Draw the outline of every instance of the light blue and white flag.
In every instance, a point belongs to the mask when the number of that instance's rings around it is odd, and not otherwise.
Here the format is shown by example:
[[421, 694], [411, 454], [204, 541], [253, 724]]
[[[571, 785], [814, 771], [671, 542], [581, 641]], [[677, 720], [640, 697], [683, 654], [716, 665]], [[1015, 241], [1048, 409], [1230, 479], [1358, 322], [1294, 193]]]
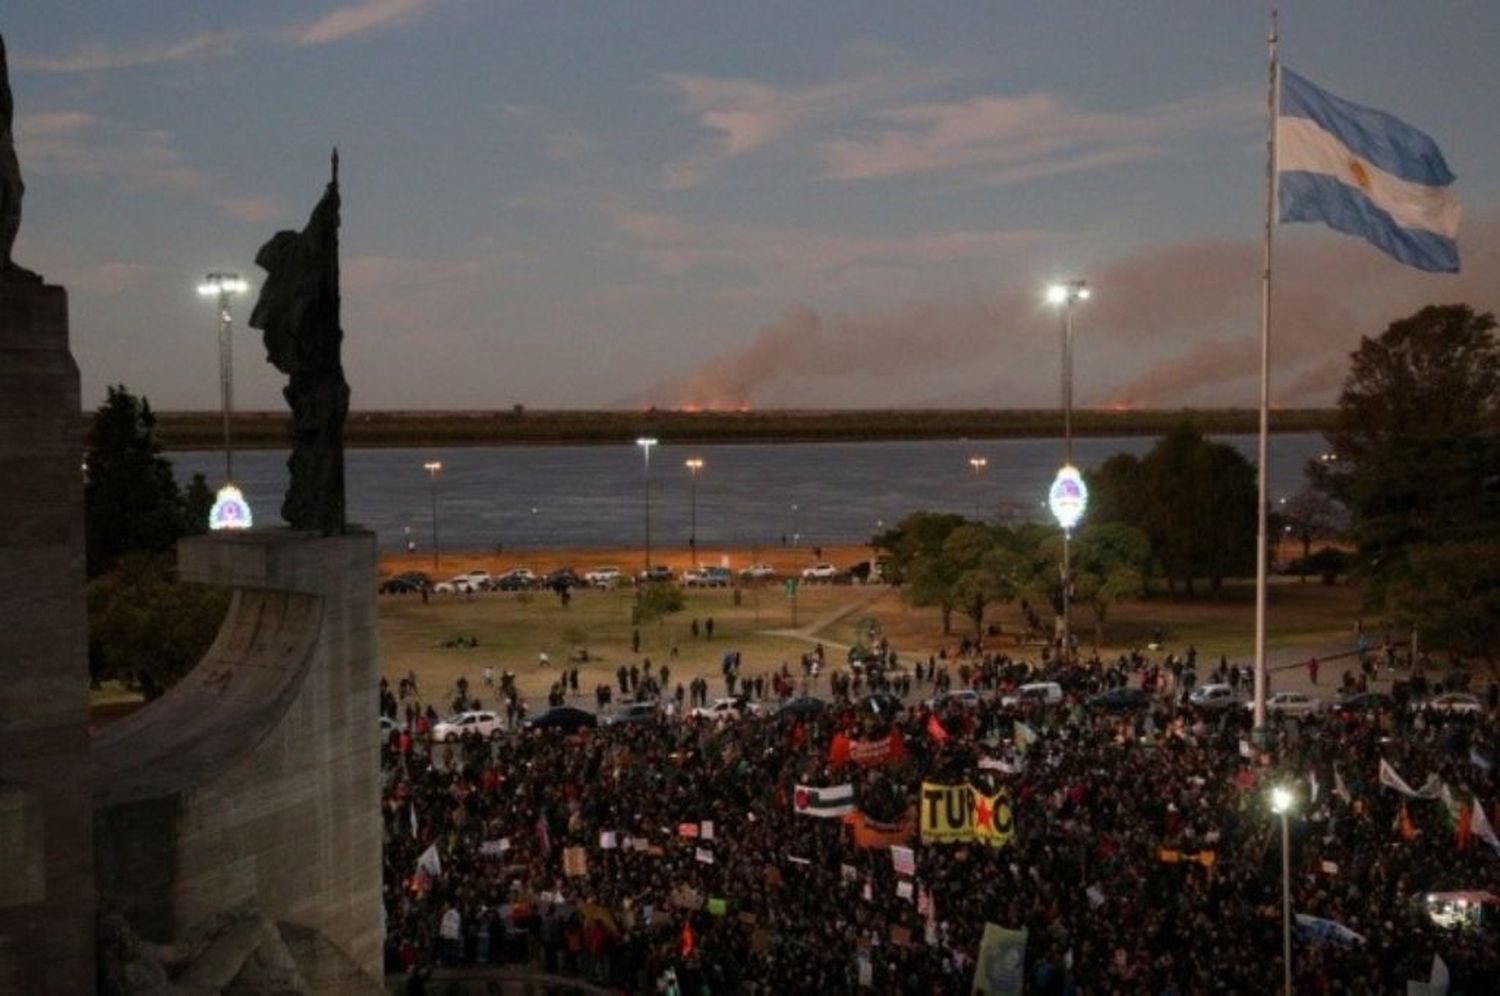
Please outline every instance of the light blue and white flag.
[[1432, 272], [1459, 272], [1459, 255], [1456, 240], [1461, 213], [1459, 204], [1446, 187], [1455, 179], [1434, 139], [1391, 115], [1341, 99], [1283, 68], [1276, 133], [1280, 220], [1284, 222], [1320, 222], [1347, 234], [1360, 236], [1402, 263]]

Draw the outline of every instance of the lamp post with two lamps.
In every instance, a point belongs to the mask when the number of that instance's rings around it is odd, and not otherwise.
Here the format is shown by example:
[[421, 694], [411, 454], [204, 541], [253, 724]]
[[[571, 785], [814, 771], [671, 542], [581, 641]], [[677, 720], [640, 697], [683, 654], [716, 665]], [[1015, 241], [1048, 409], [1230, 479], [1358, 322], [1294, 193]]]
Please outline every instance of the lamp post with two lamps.
[[1061, 567], [1062, 611], [1062, 656], [1068, 660], [1072, 660], [1072, 645], [1070, 612], [1071, 590], [1070, 549], [1072, 531], [1085, 512], [1087, 501], [1087, 488], [1072, 459], [1073, 309], [1076, 302], [1088, 300], [1091, 295], [1085, 280], [1074, 279], [1049, 286], [1046, 295], [1048, 303], [1062, 307], [1062, 346], [1061, 399], [1064, 416], [1064, 461], [1049, 491], [1049, 507], [1063, 530], [1063, 558]]
[[430, 481], [432, 538], [433, 552], [433, 568], [436, 573], [439, 566], [439, 543], [438, 520], [437, 484], [439, 474], [444, 466], [440, 461], [429, 461], [424, 463], [423, 468], [429, 473]]
[[1283, 922], [1284, 996], [1292, 996], [1292, 920], [1290, 886], [1290, 858], [1288, 821], [1290, 812], [1296, 799], [1291, 789], [1284, 786], [1274, 786], [1270, 793], [1271, 810], [1281, 818]]
[[975, 484], [975, 515], [976, 519], [980, 518], [981, 512], [981, 499], [979, 481], [982, 473], [987, 467], [987, 458], [980, 456], [971, 456], [968, 461], [973, 473]]
[[645, 569], [648, 575], [651, 568], [651, 486], [650, 457], [651, 447], [658, 445], [658, 439], [651, 437], [640, 437], [634, 442], [643, 449], [644, 457], [644, 477], [645, 487], [644, 494], [645, 544], [644, 548], [645, 560]]
[[690, 474], [690, 528], [689, 545], [694, 567], [698, 564], [696, 537], [696, 486], [699, 473], [704, 466], [704, 461], [700, 458], [694, 457], [683, 461]]

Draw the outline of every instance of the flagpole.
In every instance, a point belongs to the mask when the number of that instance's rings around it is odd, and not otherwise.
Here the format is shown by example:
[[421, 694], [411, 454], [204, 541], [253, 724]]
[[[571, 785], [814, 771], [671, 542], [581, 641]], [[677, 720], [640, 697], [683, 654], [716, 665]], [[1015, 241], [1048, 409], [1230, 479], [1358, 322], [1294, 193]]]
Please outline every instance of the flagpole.
[[1272, 286], [1272, 252], [1275, 212], [1276, 168], [1277, 164], [1276, 121], [1279, 106], [1278, 11], [1273, 7], [1268, 38], [1268, 111], [1261, 333], [1260, 347], [1261, 371], [1258, 452], [1257, 553], [1253, 722], [1257, 739], [1265, 746], [1265, 705], [1268, 676], [1265, 655], [1268, 541], [1267, 531], [1268, 487], [1268, 434], [1269, 412], [1270, 319]]

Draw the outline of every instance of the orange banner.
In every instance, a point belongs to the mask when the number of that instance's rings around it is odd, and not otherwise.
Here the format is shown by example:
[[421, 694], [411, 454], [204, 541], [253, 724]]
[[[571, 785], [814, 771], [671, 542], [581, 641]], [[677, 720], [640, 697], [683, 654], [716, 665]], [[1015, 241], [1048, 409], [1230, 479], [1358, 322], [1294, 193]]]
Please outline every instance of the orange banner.
[[855, 847], [862, 849], [879, 849], [889, 847], [893, 845], [904, 846], [910, 842], [915, 833], [916, 823], [913, 813], [909, 812], [897, 823], [889, 823], [872, 820], [857, 810], [843, 816], [843, 822], [852, 829]]

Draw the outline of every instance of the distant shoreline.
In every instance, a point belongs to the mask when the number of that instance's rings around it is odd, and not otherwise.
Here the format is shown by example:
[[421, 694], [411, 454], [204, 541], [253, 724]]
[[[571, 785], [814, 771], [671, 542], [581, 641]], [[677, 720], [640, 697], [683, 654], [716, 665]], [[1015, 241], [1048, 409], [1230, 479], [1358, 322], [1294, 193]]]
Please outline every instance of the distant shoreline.
[[[1004, 410], [946, 409], [683, 411], [536, 410], [519, 408], [490, 411], [351, 411], [344, 439], [348, 448], [377, 448], [620, 444], [648, 434], [674, 444], [746, 444], [956, 439], [1055, 438], [1062, 434], [1062, 417], [1057, 409]], [[1074, 411], [1073, 432], [1080, 437], [1159, 435], [1185, 420], [1212, 434], [1244, 434], [1258, 431], [1258, 413], [1253, 409], [1105, 410], [1083, 409]], [[167, 450], [212, 450], [222, 445], [222, 423], [218, 412], [157, 412], [159, 437]], [[236, 449], [273, 449], [288, 446], [289, 418], [285, 412], [239, 412], [234, 415], [232, 431]], [[1272, 433], [1318, 432], [1333, 426], [1334, 409], [1284, 409], [1271, 413]]]

